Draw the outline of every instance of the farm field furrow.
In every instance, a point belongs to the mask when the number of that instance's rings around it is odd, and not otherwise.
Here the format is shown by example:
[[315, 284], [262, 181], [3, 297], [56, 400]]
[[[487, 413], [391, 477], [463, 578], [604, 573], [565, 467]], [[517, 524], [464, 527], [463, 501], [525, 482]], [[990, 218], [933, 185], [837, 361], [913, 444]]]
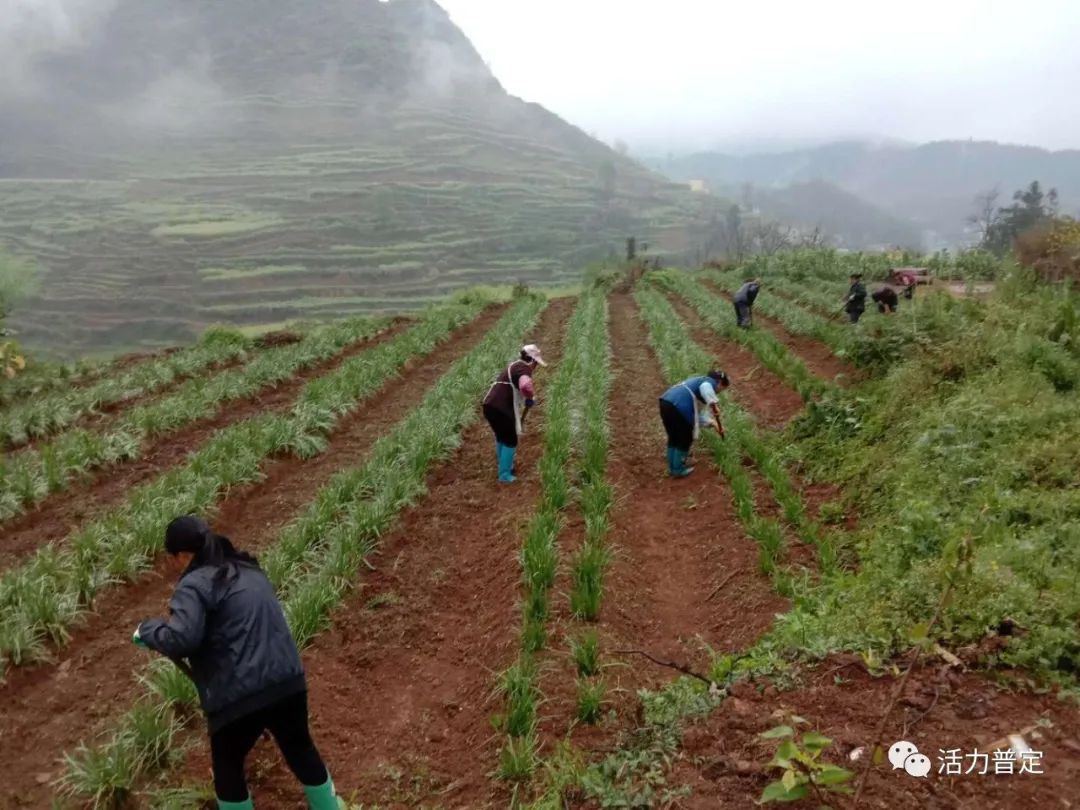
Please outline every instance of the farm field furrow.
[[[408, 774], [417, 774], [423, 783], [415, 788], [440, 794], [455, 807], [506, 807], [506, 798], [496, 782], [485, 779], [497, 758], [498, 742], [489, 718], [500, 710], [492, 685], [492, 672], [511, 659], [521, 615], [514, 607], [521, 575], [517, 564], [518, 532], [540, 492], [537, 466], [544, 420], [543, 405], [549, 370], [542, 370], [537, 379], [541, 408], [531, 416], [518, 453], [518, 485], [500, 487], [495, 481], [495, 452], [490, 427], [480, 418], [467, 429], [460, 449], [428, 475], [426, 498], [403, 514], [400, 523], [381, 540], [373, 570], [361, 576], [361, 585], [333, 615], [333, 626], [304, 652], [309, 681], [313, 734], [332, 768], [336, 762], [343, 796], [360, 789], [365, 800], [394, 807], [398, 791], [410, 791]], [[262, 777], [252, 786], [269, 806], [283, 806], [295, 796], [296, 786], [273, 750], [261, 747], [252, 756]], [[541, 317], [538, 329], [522, 338], [538, 343], [555, 361], [560, 357], [563, 329], [574, 304], [570, 298], [553, 301]], [[200, 777], [208, 764], [204, 744], [187, 769]]]
[[[753, 316], [756, 325], [767, 329], [794, 354], [801, 359], [813, 373], [824, 380], [835, 381], [839, 384], [846, 385], [858, 378], [858, 372], [852, 365], [836, 355], [833, 349], [821, 341], [802, 335], [795, 334], [779, 321], [760, 312], [756, 304]], [[714, 293], [730, 308], [731, 294], [711, 278], [701, 278], [701, 284]], [[768, 295], [768, 288], [762, 290], [762, 296]]]
[[[311, 337], [313, 351], [309, 354], [303, 344], [268, 350], [248, 367], [188, 383], [172, 397], [133, 413], [108, 435], [75, 437], [66, 453], [64, 447], [55, 448], [56, 457], [25, 459], [26, 475], [62, 477], [65, 457], [73, 456], [65, 475], [80, 478], [41, 498], [33, 508], [16, 519], [7, 522], [0, 537], [0, 571], [32, 549], [63, 536], [114, 503], [131, 488], [179, 462], [219, 430], [260, 413], [282, 411], [292, 404], [298, 392], [311, 380], [332, 372], [352, 357], [398, 336], [406, 321], [389, 324], [377, 321], [355, 323], [330, 336], [329, 346], [318, 336]], [[46, 466], [44, 472], [29, 465], [36, 459]]]
[[[73, 750], [79, 741], [91, 738], [103, 721], [116, 718], [139, 691], [136, 678], [142, 658], [121, 627], [135, 626], [142, 618], [159, 613], [173, 586], [161, 561], [153, 571], [128, 587], [107, 592], [67, 648], [60, 651], [54, 664], [12, 670], [0, 695], [0, 710], [17, 733], [0, 739], [0, 756], [16, 756], [16, 740], [33, 740], [33, 756], [21, 756], [29, 770], [7, 788], [8, 796], [40, 796], [45, 788], [35, 783], [35, 773], [59, 775], [54, 764], [60, 752]], [[215, 526], [239, 545], [258, 554], [339, 469], [356, 464], [372, 446], [415, 402], [418, 388], [439, 377], [447, 365], [470, 350], [498, 318], [504, 308], [494, 305], [459, 329], [435, 352], [415, 359], [334, 429], [327, 451], [307, 461], [293, 458], [274, 459], [264, 468], [261, 481], [231, 489], [216, 510]], [[79, 709], [57, 714], [53, 709], [70, 703]]]

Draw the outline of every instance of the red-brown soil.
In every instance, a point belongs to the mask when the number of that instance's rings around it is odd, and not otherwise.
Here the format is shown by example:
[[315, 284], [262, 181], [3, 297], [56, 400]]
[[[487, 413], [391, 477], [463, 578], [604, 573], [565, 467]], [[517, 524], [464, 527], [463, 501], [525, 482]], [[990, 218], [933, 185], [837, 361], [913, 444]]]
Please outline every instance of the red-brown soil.
[[[996, 687], [982, 674], [943, 670], [935, 664], [918, 669], [885, 727], [883, 745], [886, 750], [899, 739], [914, 743], [932, 762], [931, 774], [923, 780], [892, 769], [888, 761], [871, 769], [859, 807], [869, 810], [952, 810], [956, 808], [1071, 808], [1080, 802], [1080, 709], [1052, 696], [1010, 692]], [[854, 656], [839, 656], [805, 672], [797, 689], [779, 692], [769, 684], [740, 684], [711, 716], [688, 724], [679, 758], [671, 776], [673, 784], [690, 784], [694, 793], [678, 805], [687, 808], [752, 808], [765, 785], [777, 777], [764, 769], [776, 745], [756, 736], [781, 722], [771, 713], [785, 708], [810, 721], [805, 728], [819, 731], [835, 741], [825, 758], [861, 774], [866, 758], [851, 762], [850, 753], [860, 747], [868, 751], [897, 681], [892, 676], [871, 677]], [[966, 754], [1006, 747], [1005, 735], [1021, 732], [1032, 749], [1043, 752], [1043, 774], [996, 775], [990, 774], [938, 775], [942, 750], [959, 749]], [[851, 807], [851, 797], [830, 797], [829, 804], [840, 809]], [[813, 801], [786, 805], [802, 810], [819, 806]], [[965, 772], [975, 761], [970, 756], [962, 763]]]
[[[163, 560], [152, 571], [132, 585], [107, 590], [67, 647], [50, 664], [12, 668], [0, 693], [0, 710], [4, 732], [0, 737], [0, 759], [9, 775], [0, 786], [0, 807], [48, 807], [48, 779], [61, 773], [59, 757], [121, 713], [140, 690], [134, 677], [147, 658], [130, 643], [130, 634], [142, 618], [163, 612], [174, 583]], [[218, 530], [231, 537], [239, 547], [258, 551], [272, 542], [279, 530], [299, 513], [338, 470], [360, 464], [367, 449], [415, 404], [418, 389], [441, 375], [448, 364], [471, 350], [505, 309], [491, 306], [432, 353], [412, 360], [401, 373], [336, 426], [328, 451], [306, 461], [290, 457], [272, 459], [264, 466], [265, 480], [231, 490], [221, 504], [213, 523]]]
[[[381, 540], [372, 571], [362, 573], [360, 586], [333, 615], [333, 625], [305, 651], [313, 735], [342, 795], [383, 807], [399, 806], [412, 791], [427, 799], [437, 793], [443, 807], [507, 807], [507, 798], [488, 774], [496, 766], [499, 740], [490, 720], [502, 707], [494, 692], [497, 671], [514, 660], [521, 621], [518, 599], [520, 531], [531, 516], [537, 498], [544, 412], [542, 407], [532, 415], [517, 458], [518, 483], [510, 487], [496, 482], [495, 448], [489, 427], [481, 418], [467, 429], [461, 449], [427, 476], [428, 496], [403, 514], [399, 524]], [[251, 789], [259, 808], [294, 807], [301, 801], [300, 788], [270, 743], [262, 742], [249, 761]], [[557, 360], [574, 300], [560, 299], [549, 305], [535, 334], [546, 356]], [[210, 770], [205, 742], [201, 741], [186, 770], [195, 778], [206, 778]], [[538, 375], [540, 402], [547, 372]]]
[[250, 397], [225, 403], [215, 414], [191, 423], [175, 431], [151, 438], [141, 457], [92, 471], [84, 482], [76, 482], [64, 490], [52, 494], [25, 513], [7, 522], [0, 532], [0, 570], [7, 568], [48, 542], [62, 538], [118, 503], [135, 487], [181, 463], [221, 429], [253, 416], [269, 412], [282, 412], [292, 406], [301, 389], [310, 381], [331, 372], [348, 359], [393, 338], [406, 328], [408, 320], [400, 319], [378, 335], [351, 345], [333, 357], [300, 372], [286, 381], [262, 389]]

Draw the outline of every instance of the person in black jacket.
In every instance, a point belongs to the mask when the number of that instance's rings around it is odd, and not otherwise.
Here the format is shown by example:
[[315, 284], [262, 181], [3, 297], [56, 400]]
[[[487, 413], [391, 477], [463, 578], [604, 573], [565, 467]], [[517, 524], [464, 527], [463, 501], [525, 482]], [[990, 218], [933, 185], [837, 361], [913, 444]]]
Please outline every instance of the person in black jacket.
[[845, 309], [851, 323], [857, 323], [865, 310], [867, 294], [866, 289], [862, 282], [862, 278], [861, 274], [851, 274], [850, 279], [850, 287], [845, 302]]
[[891, 287], [886, 285], [882, 285], [870, 296], [877, 306], [879, 313], [884, 314], [893, 314], [897, 312], [899, 299], [895, 290]]
[[752, 324], [752, 308], [761, 287], [760, 279], [752, 279], [743, 284], [734, 295], [733, 302], [738, 326], [742, 328], [750, 328]]
[[252, 810], [244, 772], [245, 759], [264, 730], [272, 734], [289, 767], [303, 785], [309, 807], [315, 810], [340, 810], [331, 777], [309, 734], [306, 678], [300, 656], [273, 588], [254, 557], [235, 549], [228, 539], [214, 533], [204, 521], [191, 515], [174, 519], [166, 529], [165, 549], [183, 571], [169, 604], [170, 618], [145, 620], [135, 629], [134, 642], [176, 661], [194, 680], [208, 723], [216, 797], [221, 810]]

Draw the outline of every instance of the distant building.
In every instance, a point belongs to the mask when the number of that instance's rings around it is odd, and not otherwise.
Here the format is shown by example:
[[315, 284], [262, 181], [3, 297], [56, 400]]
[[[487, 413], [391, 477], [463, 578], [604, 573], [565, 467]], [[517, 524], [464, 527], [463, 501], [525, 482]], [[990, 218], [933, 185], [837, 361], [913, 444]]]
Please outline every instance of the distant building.
[[701, 193], [708, 193], [708, 188], [705, 180], [701, 179], [692, 179], [687, 181], [686, 180], [687, 185], [692, 192]]

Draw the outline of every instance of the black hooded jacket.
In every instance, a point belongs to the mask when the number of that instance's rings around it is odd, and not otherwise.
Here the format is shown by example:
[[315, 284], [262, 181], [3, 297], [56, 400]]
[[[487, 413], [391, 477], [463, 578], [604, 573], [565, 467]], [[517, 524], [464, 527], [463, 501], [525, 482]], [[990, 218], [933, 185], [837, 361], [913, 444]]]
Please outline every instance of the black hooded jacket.
[[307, 689], [302, 663], [283, 611], [266, 576], [257, 565], [243, 562], [229, 564], [236, 574], [218, 578], [219, 567], [193, 565], [182, 576], [170, 601], [170, 618], [145, 620], [139, 627], [139, 635], [147, 647], [173, 659], [188, 659], [211, 734], [233, 721]]
[[753, 282], [747, 282], [740, 287], [735, 294], [733, 299], [735, 303], [751, 304], [752, 306], [760, 290], [760, 285]]

